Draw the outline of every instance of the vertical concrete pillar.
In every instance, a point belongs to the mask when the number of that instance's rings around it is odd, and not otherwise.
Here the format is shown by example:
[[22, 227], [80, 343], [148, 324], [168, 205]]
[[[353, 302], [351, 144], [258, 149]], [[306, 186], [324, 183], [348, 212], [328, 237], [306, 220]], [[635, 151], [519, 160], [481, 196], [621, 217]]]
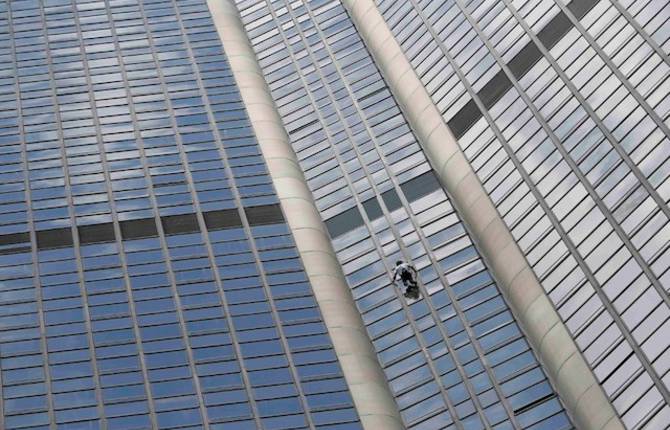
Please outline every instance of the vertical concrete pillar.
[[398, 409], [352, 296], [313, 198], [274, 103], [236, 7], [231, 0], [208, 0], [208, 5], [227, 57], [274, 184], [283, 210], [294, 237], [306, 271], [341, 365], [364, 429], [404, 429]]
[[372, 0], [342, 0], [366, 45], [370, 51], [436, 173], [464, 220], [468, 225], [500, 287], [578, 429], [624, 429], [611, 404], [544, 291], [538, 280], [466, 158], [425, 88]]

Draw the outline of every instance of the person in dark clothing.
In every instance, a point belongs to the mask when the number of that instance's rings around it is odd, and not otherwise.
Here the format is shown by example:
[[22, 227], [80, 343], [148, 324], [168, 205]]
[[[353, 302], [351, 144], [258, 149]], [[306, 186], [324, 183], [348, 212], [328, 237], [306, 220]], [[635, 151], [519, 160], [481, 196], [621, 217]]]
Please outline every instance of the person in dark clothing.
[[405, 262], [398, 260], [400, 261], [396, 261], [396, 265], [393, 271], [393, 283], [397, 285], [397, 281], [400, 279], [405, 287], [405, 291], [403, 295], [407, 298], [414, 299], [418, 298], [419, 294], [419, 288], [416, 280], [417, 272], [413, 266]]

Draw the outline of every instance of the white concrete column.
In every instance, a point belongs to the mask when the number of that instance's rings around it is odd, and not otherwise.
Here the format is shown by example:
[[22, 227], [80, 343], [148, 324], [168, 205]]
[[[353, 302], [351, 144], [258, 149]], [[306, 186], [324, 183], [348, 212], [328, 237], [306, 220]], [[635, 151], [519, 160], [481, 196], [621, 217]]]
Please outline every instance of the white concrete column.
[[231, 0], [208, 0], [208, 5], [259, 144], [275, 186], [277, 194], [291, 230], [318, 303], [363, 426], [366, 430], [405, 429], [397, 406], [353, 298], [323, 223], [276, 108], [236, 7]]
[[372, 0], [342, 0], [366, 45], [370, 51], [436, 173], [464, 220], [469, 226], [496, 280], [575, 424], [580, 429], [624, 429], [611, 404], [560, 318], [504, 222], [477, 177], [437, 108]]

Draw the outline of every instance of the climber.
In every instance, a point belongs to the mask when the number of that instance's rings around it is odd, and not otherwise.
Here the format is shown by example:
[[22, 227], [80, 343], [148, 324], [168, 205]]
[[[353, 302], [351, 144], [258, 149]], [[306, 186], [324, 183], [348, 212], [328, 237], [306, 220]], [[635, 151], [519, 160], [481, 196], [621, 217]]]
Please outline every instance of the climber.
[[397, 279], [401, 280], [406, 289], [403, 295], [407, 298], [413, 299], [417, 299], [419, 295], [419, 288], [416, 280], [417, 272], [413, 266], [405, 262], [398, 260], [400, 261], [396, 261], [396, 265], [393, 271], [393, 283], [397, 286]]

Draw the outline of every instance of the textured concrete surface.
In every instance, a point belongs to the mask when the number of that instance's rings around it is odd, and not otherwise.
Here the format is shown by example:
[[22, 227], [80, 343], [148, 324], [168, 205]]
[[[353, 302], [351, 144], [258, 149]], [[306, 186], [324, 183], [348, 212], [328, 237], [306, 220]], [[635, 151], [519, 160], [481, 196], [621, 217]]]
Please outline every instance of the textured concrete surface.
[[545, 293], [525, 258], [472, 169], [435, 105], [399, 46], [372, 0], [342, 0], [393, 93], [437, 175], [472, 232], [476, 241], [499, 285], [575, 424], [580, 429], [624, 429], [612, 406]]
[[208, 0], [208, 4], [229, 62], [267, 165], [288, 223], [292, 231], [305, 268], [348, 384], [362, 423], [366, 430], [387, 430], [404, 429], [400, 414], [350, 291], [325, 228], [278, 114], [235, 5], [230, 0]]

